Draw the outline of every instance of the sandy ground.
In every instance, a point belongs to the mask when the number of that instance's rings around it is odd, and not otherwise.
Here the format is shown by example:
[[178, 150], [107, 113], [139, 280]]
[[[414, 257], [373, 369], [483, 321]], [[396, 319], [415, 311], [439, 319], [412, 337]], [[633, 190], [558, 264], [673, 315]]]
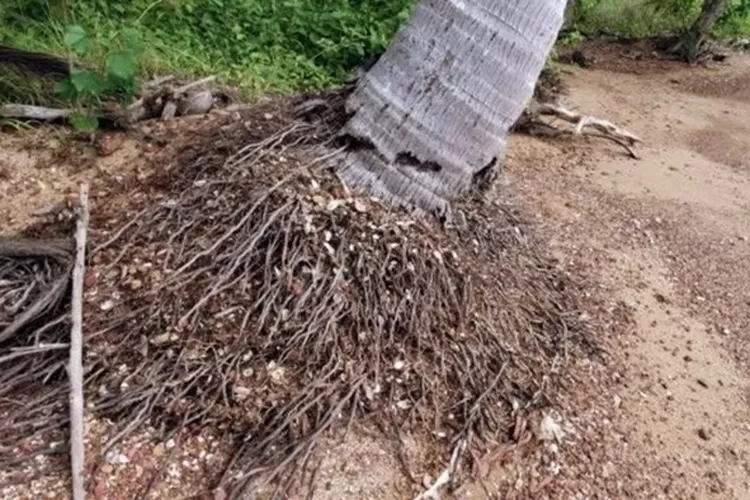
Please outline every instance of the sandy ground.
[[[619, 358], [626, 370], [616, 391], [619, 425], [628, 437], [624, 441], [613, 433], [600, 444], [620, 458], [609, 464], [598, 464], [598, 473], [569, 478], [567, 496], [574, 498], [577, 489], [582, 498], [750, 498], [750, 407], [747, 356], [750, 345], [750, 160], [747, 147], [750, 142], [750, 94], [745, 83], [750, 77], [750, 57], [737, 57], [727, 66], [687, 69], [665, 63], [644, 73], [637, 62], [601, 58], [599, 66], [591, 70], [568, 69], [569, 94], [561, 100], [566, 106], [622, 124], [645, 140], [641, 160], [632, 160], [611, 144], [592, 140], [554, 141], [517, 137], [509, 148], [511, 186], [530, 202], [552, 238], [555, 250], [563, 261], [581, 260], [596, 266], [602, 284], [631, 309], [636, 324], [632, 337], [620, 339]], [[614, 491], [596, 486], [612, 475], [624, 481]]]
[[[687, 498], [750, 499], [750, 397], [747, 366], [750, 352], [750, 195], [750, 85], [750, 56], [733, 57], [729, 64], [710, 68], [689, 68], [661, 62], [635, 60], [610, 47], [600, 52], [592, 69], [566, 68], [569, 90], [562, 103], [585, 113], [610, 119], [645, 139], [640, 161], [630, 159], [612, 143], [583, 138], [551, 140], [517, 136], [510, 143], [504, 188], [518, 193], [549, 238], [562, 268], [587, 270], [600, 284], [594, 295], [606, 297], [591, 314], [602, 322], [602, 343], [610, 351], [603, 362], [574, 361], [579, 383], [569, 398], [558, 402], [554, 416], [566, 433], [560, 442], [501, 450], [487, 462], [482, 481], [470, 482], [454, 494], [459, 498]], [[68, 144], [47, 129], [20, 137], [4, 136], [0, 155], [0, 234], [15, 232], [68, 195], [79, 179], [93, 179], [95, 197], [97, 180], [114, 178], [124, 186], [159, 156], [173, 153], [119, 139], [86, 147]], [[148, 498], [187, 498], [201, 493], [201, 483], [221, 461], [223, 446], [218, 436], [180, 436], [163, 442], [146, 433], [118, 446], [93, 476], [92, 491], [94, 498], [136, 498], [148, 487]], [[411, 480], [391, 448], [359, 430], [342, 443], [334, 441], [319, 453], [323, 460], [313, 498], [410, 498], [441, 471], [421, 471], [418, 452], [412, 458]], [[53, 477], [39, 477], [30, 483], [11, 486], [12, 476], [1, 476], [2, 498], [65, 498], [66, 482]], [[91, 449], [107, 436], [107, 422], [89, 422]]]

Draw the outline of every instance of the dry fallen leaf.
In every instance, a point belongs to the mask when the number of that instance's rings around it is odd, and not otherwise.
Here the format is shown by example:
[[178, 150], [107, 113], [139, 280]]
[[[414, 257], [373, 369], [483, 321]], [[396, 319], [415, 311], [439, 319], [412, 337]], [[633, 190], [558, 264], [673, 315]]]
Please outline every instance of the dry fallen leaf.
[[327, 205], [327, 209], [330, 213], [334, 211], [339, 207], [345, 204], [345, 200], [339, 199], [335, 199], [330, 201]]
[[562, 427], [549, 415], [545, 415], [540, 425], [540, 435], [543, 440], [548, 441], [555, 441], [560, 442], [564, 434]]
[[316, 195], [312, 196], [312, 201], [318, 205], [321, 206], [325, 206], [326, 204], [326, 198], [323, 196], [319, 195]]

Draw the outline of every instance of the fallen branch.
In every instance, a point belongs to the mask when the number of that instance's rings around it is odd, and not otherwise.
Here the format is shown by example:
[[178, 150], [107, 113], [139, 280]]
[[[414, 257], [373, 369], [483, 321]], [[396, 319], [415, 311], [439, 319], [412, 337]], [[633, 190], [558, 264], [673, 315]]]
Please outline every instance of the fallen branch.
[[18, 104], [7, 104], [0, 107], [0, 117], [7, 118], [28, 119], [46, 121], [52, 121], [65, 118], [71, 115], [74, 111], [67, 109], [50, 108], [30, 105]]
[[70, 435], [73, 500], [84, 500], [85, 496], [84, 483], [84, 451], [83, 378], [82, 355], [82, 319], [83, 283], [85, 268], [85, 254], [87, 230], [89, 216], [88, 199], [88, 185], [84, 184], [80, 188], [80, 214], [77, 222], [76, 239], [76, 259], [73, 271], [73, 287], [71, 312], [72, 322], [68, 371], [70, 380]]
[[133, 123], [149, 118], [160, 117], [163, 121], [178, 116], [189, 114], [203, 114], [209, 111], [213, 105], [213, 94], [208, 91], [199, 92], [189, 95], [188, 91], [216, 80], [216, 76], [212, 75], [186, 84], [178, 87], [161, 86], [136, 100], [127, 107], [128, 122]]
[[157, 77], [149, 81], [144, 84], [144, 88], [151, 89], [157, 88], [162, 86], [170, 82], [177, 77], [174, 75], [167, 75], [165, 76]]
[[[633, 148], [634, 145], [643, 142], [639, 137], [617, 126], [609, 121], [568, 110], [560, 106], [548, 103], [535, 103], [531, 104], [514, 126], [514, 130], [527, 132], [533, 135], [543, 135], [553, 137], [564, 135], [572, 135], [576, 136], [585, 135], [606, 139], [614, 142], [626, 149], [631, 157], [639, 159], [638, 155]], [[560, 129], [540, 119], [541, 116], [553, 116], [576, 126], [571, 130]], [[587, 128], [595, 129], [595, 132], [586, 132]]]
[[217, 77], [213, 75], [182, 85], [184, 86], [177, 87], [173, 90], [174, 94], [181, 94], [186, 92], [196, 87], [215, 81]]
[[591, 127], [598, 130], [604, 134], [619, 138], [633, 144], [644, 142], [640, 138], [625, 130], [618, 127], [609, 121], [567, 110], [564, 107], [548, 104], [538, 104], [537, 113], [540, 115], [551, 115], [562, 119], [571, 123], [576, 124], [575, 131], [575, 135], [580, 135], [585, 127]]

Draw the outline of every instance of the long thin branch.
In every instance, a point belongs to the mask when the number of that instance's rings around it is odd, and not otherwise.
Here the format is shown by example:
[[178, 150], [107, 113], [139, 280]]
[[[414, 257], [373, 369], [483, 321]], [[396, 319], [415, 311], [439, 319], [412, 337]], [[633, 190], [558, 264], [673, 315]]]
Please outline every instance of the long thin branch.
[[180, 94], [194, 88], [205, 84], [210, 83], [216, 80], [216, 75], [210, 75], [212, 76], [205, 77], [201, 79], [191, 82], [181, 86], [174, 89], [174, 93], [179, 95]]
[[0, 117], [5, 118], [32, 119], [32, 120], [51, 121], [68, 117], [73, 111], [69, 109], [64, 109], [50, 108], [30, 105], [18, 104], [7, 104], [0, 107]]
[[452, 477], [455, 473], [458, 463], [458, 461], [466, 446], [466, 439], [462, 439], [454, 448], [450, 460], [449, 465], [428, 489], [416, 497], [415, 500], [440, 500], [439, 489], [443, 486], [450, 483]]
[[85, 255], [87, 231], [89, 217], [88, 194], [88, 184], [83, 184], [80, 188], [80, 214], [77, 222], [76, 239], [76, 259], [73, 271], [73, 291], [71, 312], [72, 318], [72, 324], [70, 344], [70, 359], [68, 369], [70, 381], [70, 437], [73, 495], [73, 500], [84, 500], [85, 496], [84, 483], [84, 458], [83, 371], [83, 365], [82, 352], [83, 348], [82, 331], [83, 285], [85, 267]]

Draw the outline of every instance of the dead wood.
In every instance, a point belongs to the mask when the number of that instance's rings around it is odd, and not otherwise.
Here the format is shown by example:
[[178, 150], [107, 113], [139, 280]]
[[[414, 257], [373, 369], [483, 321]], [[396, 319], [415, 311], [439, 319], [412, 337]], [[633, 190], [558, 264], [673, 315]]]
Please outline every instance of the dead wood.
[[6, 45], [0, 44], [0, 66], [4, 65], [13, 66], [24, 69], [40, 77], [49, 77], [66, 78], [70, 73], [70, 65], [68, 61], [60, 57], [50, 54], [22, 50]]
[[83, 381], [83, 336], [82, 332], [83, 312], [83, 286], [85, 267], [87, 232], [89, 220], [88, 185], [84, 184], [80, 187], [79, 200], [80, 205], [76, 233], [76, 252], [73, 276], [71, 315], [72, 324], [70, 338], [70, 356], [68, 366], [68, 372], [70, 383], [70, 446], [73, 500], [85, 500], [84, 480], [84, 404]]
[[20, 104], [7, 104], [0, 107], [0, 118], [10, 118], [45, 121], [52, 121], [64, 119], [70, 116], [74, 112], [69, 109], [62, 109], [37, 106]]
[[[532, 102], [527, 108], [514, 126], [514, 131], [550, 137], [587, 135], [612, 141], [624, 148], [633, 159], [640, 159], [634, 148], [635, 145], [643, 141], [629, 131], [621, 128], [609, 121], [602, 119], [567, 110], [563, 107], [550, 103]], [[576, 126], [572, 129], [561, 129], [550, 123], [541, 119], [545, 116], [561, 119]], [[594, 133], [587, 131], [588, 128], [594, 129]]]
[[41, 241], [25, 239], [0, 238], [0, 308], [0, 331], [0, 343], [7, 341], [24, 328], [40, 319], [55, 309], [62, 299], [67, 288], [72, 262], [71, 242], [67, 240], [55, 240]]

